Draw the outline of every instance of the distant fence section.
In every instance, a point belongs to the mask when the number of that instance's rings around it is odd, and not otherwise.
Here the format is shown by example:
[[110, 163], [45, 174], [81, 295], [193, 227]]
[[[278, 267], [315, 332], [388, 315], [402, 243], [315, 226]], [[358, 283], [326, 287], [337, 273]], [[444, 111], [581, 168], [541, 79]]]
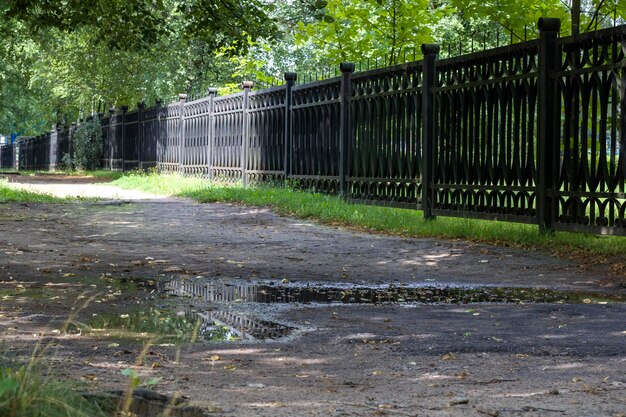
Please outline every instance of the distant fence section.
[[[342, 64], [340, 77], [297, 85], [295, 73], [285, 73], [285, 85], [253, 92], [251, 83], [245, 82], [240, 93], [221, 97], [211, 88], [207, 98], [188, 102], [182, 93], [178, 102], [146, 108], [141, 102], [133, 112], [124, 106], [101, 116], [104, 150], [103, 167], [114, 170], [157, 168], [160, 172], [177, 172], [244, 184], [286, 180], [302, 188], [340, 195], [352, 201], [424, 210], [425, 217], [456, 216], [539, 224], [540, 230], [563, 230], [626, 235], [626, 25], [559, 39], [560, 22], [555, 19], [540, 19], [540, 39], [438, 61], [438, 45], [423, 45], [423, 60], [386, 68], [354, 73], [354, 64]], [[0, 148], [1, 168], [55, 169], [64, 153], [70, 152], [74, 126]]]

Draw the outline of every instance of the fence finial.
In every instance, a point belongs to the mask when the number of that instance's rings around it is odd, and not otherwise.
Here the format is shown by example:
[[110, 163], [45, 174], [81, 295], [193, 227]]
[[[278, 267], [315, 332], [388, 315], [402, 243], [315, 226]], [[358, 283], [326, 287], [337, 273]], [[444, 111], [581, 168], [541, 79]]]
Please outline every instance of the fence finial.
[[560, 29], [561, 23], [560, 19], [556, 18], [551, 18], [541, 17], [538, 21], [538, 26], [541, 31], [557, 31], [557, 33]]
[[243, 89], [248, 88], [252, 88], [254, 84], [254, 82], [252, 81], [243, 81], [242, 84], [241, 88]]
[[438, 55], [440, 52], [440, 45], [438, 44], [422, 44], [421, 49], [423, 55], [431, 55], [433, 54]]
[[208, 90], [207, 89], [209, 95], [217, 95], [218, 89], [219, 88], [213, 87], [209, 87]]
[[297, 79], [297, 73], [293, 72], [286, 72], [285, 71], [284, 76], [285, 81], [296, 81]]
[[344, 62], [340, 63], [340, 71], [343, 72], [354, 72], [355, 68], [355, 64], [350, 62]]

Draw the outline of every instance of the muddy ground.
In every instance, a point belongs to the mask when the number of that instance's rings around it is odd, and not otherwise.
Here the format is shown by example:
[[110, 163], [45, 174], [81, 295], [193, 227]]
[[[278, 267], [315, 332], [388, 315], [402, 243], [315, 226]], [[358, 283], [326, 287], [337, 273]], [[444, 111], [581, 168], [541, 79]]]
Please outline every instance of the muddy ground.
[[[4, 353], [8, 360], [29, 358], [36, 343], [49, 347], [43, 356], [64, 377], [82, 379], [93, 391], [124, 387], [128, 380], [120, 371], [133, 365], [144, 381], [154, 377], [163, 378], [150, 388], [169, 395], [179, 392], [197, 402], [208, 412], [218, 416], [614, 416], [626, 416], [626, 303], [609, 301], [611, 296], [626, 296], [623, 279], [609, 275], [606, 264], [581, 268], [570, 260], [555, 258], [546, 253], [456, 241], [400, 238], [359, 233], [278, 216], [266, 209], [222, 204], [205, 204], [126, 191], [80, 179], [51, 177], [15, 179], [50, 192], [102, 197], [102, 201], [86, 201], [69, 204], [4, 204], [0, 206], [0, 337], [4, 342]], [[278, 286], [312, 283], [368, 285], [465, 286], [517, 286], [599, 294], [580, 297], [578, 303], [384, 304], [303, 304], [211, 303], [195, 298], [161, 297], [154, 282], [165, 279], [263, 282]], [[161, 343], [158, 339], [142, 358], [143, 343], [127, 335], [79, 330], [80, 323], [91, 323], [99, 317], [119, 316], [152, 309], [172, 312], [173, 316], [218, 308], [293, 328], [288, 338], [235, 342]], [[68, 318], [74, 323], [65, 333], [62, 326]]]

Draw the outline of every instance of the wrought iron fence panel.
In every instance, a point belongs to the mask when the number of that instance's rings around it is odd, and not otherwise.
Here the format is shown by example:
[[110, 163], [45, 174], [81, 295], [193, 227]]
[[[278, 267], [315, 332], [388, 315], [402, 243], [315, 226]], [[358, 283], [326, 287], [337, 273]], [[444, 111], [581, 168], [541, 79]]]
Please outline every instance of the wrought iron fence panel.
[[560, 161], [555, 188], [551, 191], [556, 203], [554, 228], [558, 230], [595, 231], [610, 234], [626, 234], [626, 197], [624, 193], [624, 185], [626, 177], [626, 78], [626, 27], [622, 26], [578, 36], [559, 39], [559, 70], [556, 75], [561, 117], [559, 132], [559, 147]]
[[123, 140], [123, 156], [124, 160], [123, 165], [123, 170], [134, 170], [139, 168], [139, 151], [138, 147], [139, 137], [139, 112], [136, 111], [125, 113]]
[[0, 169], [14, 169], [15, 145], [13, 144], [8, 144], [0, 146]]
[[139, 152], [140, 168], [143, 169], [156, 167], [157, 163], [157, 145], [159, 137], [159, 108], [155, 106], [143, 110], [140, 127], [141, 131], [140, 132], [141, 141], [139, 147]]
[[104, 164], [105, 169], [116, 170], [123, 170], [123, 140], [124, 131], [123, 114], [120, 112], [115, 112], [110, 115], [108, 128], [106, 132], [107, 134], [105, 138], [104, 155], [105, 155]]
[[109, 165], [110, 155], [110, 132], [111, 128], [110, 126], [112, 117], [102, 117], [100, 120], [102, 132], [102, 157], [101, 166], [105, 169], [110, 169]]
[[536, 143], [538, 96], [538, 41], [531, 41], [499, 49], [436, 62], [437, 76], [434, 101], [435, 109], [435, 136], [434, 197], [433, 206], [435, 214], [443, 215], [464, 216], [527, 222], [536, 221]]
[[214, 130], [212, 151], [211, 172], [212, 177], [220, 180], [229, 181], [236, 181], [242, 179], [242, 169], [243, 119], [244, 115], [243, 102], [243, 93], [239, 93], [233, 95], [215, 98], [214, 105]]
[[159, 141], [160, 152], [158, 164], [159, 170], [163, 172], [179, 172], [181, 164], [179, 142], [181, 141], [179, 136], [180, 132], [179, 128], [180, 124], [180, 103], [174, 102], [160, 109], [160, 115], [161, 125], [159, 130], [160, 134]]
[[285, 98], [285, 86], [283, 86], [257, 92], [250, 93], [249, 98], [248, 118], [249, 122], [249, 131], [246, 174], [250, 182], [256, 183], [266, 181], [277, 181], [284, 180], [284, 160]]
[[291, 108], [293, 124], [292, 131], [292, 153], [293, 157], [290, 178], [296, 181], [302, 188], [335, 194], [339, 192], [339, 170], [340, 110], [341, 78], [333, 78], [328, 80], [307, 84], [294, 86], [292, 92], [292, 104]]
[[350, 148], [350, 195], [352, 199], [386, 203], [417, 208], [421, 195], [420, 171], [421, 145], [422, 62], [415, 62], [410, 64], [379, 70], [356, 73], [352, 76], [352, 89], [351, 104], [352, 134]]
[[208, 154], [208, 148], [210, 144], [209, 132], [210, 114], [210, 102], [209, 97], [192, 102], [186, 103], [184, 110], [184, 140], [182, 152], [183, 154], [183, 169], [184, 174], [207, 176], [209, 171]]
[[50, 165], [50, 133], [46, 134], [24, 140], [20, 145], [20, 168], [26, 170], [48, 170]]
[[60, 165], [64, 165], [64, 159], [65, 155], [70, 155], [71, 148], [70, 147], [70, 129], [62, 127], [57, 129], [56, 136], [57, 134], [56, 146], [56, 150], [52, 150], [51, 157], [55, 154], [56, 160], [56, 168]]

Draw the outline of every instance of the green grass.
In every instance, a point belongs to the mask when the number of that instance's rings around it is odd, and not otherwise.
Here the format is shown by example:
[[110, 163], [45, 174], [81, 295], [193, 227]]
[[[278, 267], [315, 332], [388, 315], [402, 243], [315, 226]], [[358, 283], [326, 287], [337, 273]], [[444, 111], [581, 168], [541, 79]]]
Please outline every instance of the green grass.
[[105, 416], [98, 406], [86, 400], [66, 381], [57, 381], [52, 375], [45, 376], [43, 372], [35, 369], [30, 364], [14, 369], [3, 367], [0, 363], [0, 415], [4, 417], [92, 417]]
[[6, 169], [8, 170], [0, 170], [0, 174], [4, 173], [11, 174], [18, 174], [22, 176], [41, 175], [53, 175], [76, 176], [84, 176], [98, 178], [102, 178], [106, 179], [115, 180], [123, 176], [124, 173], [117, 171], [104, 170], [84, 171], [62, 170], [52, 172], [48, 171], [43, 171], [23, 170], [19, 171]]
[[9, 186], [7, 181], [0, 180], [0, 203], [24, 202], [37, 203], [63, 203], [71, 200], [75, 200], [77, 199], [65, 198], [58, 198], [48, 194], [32, 192], [13, 188]]
[[269, 207], [277, 213], [303, 219], [312, 219], [324, 224], [339, 225], [367, 231], [410, 237], [425, 237], [468, 240], [507, 246], [517, 246], [547, 250], [561, 255], [583, 257], [587, 255], [602, 256], [626, 255], [626, 239], [622, 237], [600, 236], [578, 233], [559, 232], [545, 235], [540, 234], [536, 225], [447, 217], [441, 217], [425, 222], [422, 211], [355, 204], [346, 202], [337, 197], [277, 187], [252, 187], [244, 188], [238, 185], [225, 185], [194, 178], [187, 178], [177, 175], [158, 175], [130, 174], [117, 179], [114, 184], [126, 189], [140, 189], [148, 192], [194, 198], [198, 202], [229, 202], [257, 206]]

